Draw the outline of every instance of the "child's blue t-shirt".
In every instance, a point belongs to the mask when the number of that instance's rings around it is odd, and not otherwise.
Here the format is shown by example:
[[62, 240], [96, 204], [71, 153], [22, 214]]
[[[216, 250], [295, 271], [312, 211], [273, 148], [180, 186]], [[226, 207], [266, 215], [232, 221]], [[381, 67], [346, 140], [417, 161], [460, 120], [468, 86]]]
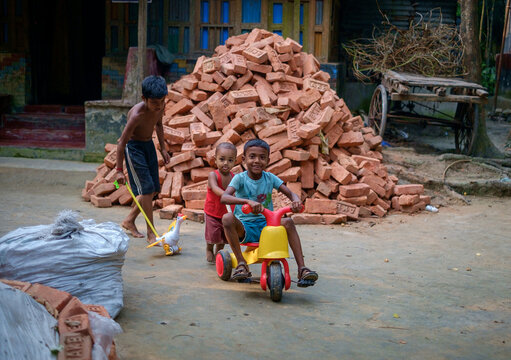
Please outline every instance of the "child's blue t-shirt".
[[[282, 179], [271, 173], [263, 171], [260, 179], [254, 180], [249, 177], [247, 171], [235, 175], [229, 185], [235, 189], [235, 196], [239, 198], [247, 199], [261, 203], [266, 208], [273, 211], [272, 194], [272, 189], [278, 189], [283, 183]], [[241, 221], [254, 221], [265, 217], [261, 214], [244, 214], [241, 210], [242, 205], [236, 205], [234, 213], [237, 218]]]

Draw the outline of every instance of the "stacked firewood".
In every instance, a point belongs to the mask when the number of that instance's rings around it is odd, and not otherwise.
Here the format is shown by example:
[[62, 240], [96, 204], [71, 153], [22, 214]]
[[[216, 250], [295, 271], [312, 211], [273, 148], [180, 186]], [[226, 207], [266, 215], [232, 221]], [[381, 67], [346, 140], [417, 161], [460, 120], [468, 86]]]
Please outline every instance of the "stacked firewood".
[[[190, 219], [202, 220], [209, 172], [213, 171], [216, 146], [224, 141], [234, 143], [239, 151], [234, 172], [243, 172], [242, 155], [245, 142], [254, 138], [264, 139], [270, 146], [270, 158], [267, 170], [280, 177], [292, 191], [300, 195], [305, 205], [305, 213], [292, 215], [297, 223], [337, 223], [374, 215], [382, 217], [391, 209], [413, 212], [423, 209], [429, 202], [422, 185], [397, 185], [398, 179], [388, 173], [382, 162], [381, 137], [374, 134], [373, 129], [365, 126], [360, 116], [353, 116], [343, 100], [329, 87], [330, 74], [320, 70], [320, 64], [314, 56], [301, 51], [303, 46], [293, 40], [258, 28], [251, 32], [229, 38], [224, 45], [217, 47], [213, 56], [198, 58], [193, 72], [170, 85], [163, 119], [164, 133], [167, 149], [171, 154], [171, 161], [167, 165], [159, 157], [161, 190], [155, 204], [162, 218], [172, 218], [178, 212], [186, 213]], [[94, 180], [87, 182], [82, 196], [97, 206], [126, 205], [131, 204], [131, 197], [124, 186], [117, 190], [112, 182], [115, 172], [116, 146], [108, 143], [104, 148], [108, 153]], [[277, 193], [273, 199], [276, 208], [286, 205], [288, 200]]]

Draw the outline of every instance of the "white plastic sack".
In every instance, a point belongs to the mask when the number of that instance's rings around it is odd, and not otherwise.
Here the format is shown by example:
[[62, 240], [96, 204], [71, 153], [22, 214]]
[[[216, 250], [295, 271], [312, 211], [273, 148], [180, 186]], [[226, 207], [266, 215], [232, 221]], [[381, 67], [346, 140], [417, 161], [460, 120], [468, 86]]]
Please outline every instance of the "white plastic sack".
[[121, 333], [122, 329], [118, 323], [113, 320], [93, 312], [88, 312], [89, 321], [94, 338], [94, 342], [92, 350], [92, 360], [108, 360], [108, 356], [110, 353], [112, 342], [115, 335]]
[[52, 353], [51, 350], [57, 350], [59, 346], [59, 340], [57, 330], [57, 320], [50, 315], [44, 306], [38, 303], [30, 296], [5, 284], [0, 282], [0, 359], [27, 359], [54, 360], [58, 357]]
[[89, 304], [103, 305], [113, 319], [117, 316], [123, 305], [123, 287], [121, 271], [128, 246], [129, 238], [119, 226], [112, 222], [108, 222], [97, 224], [91, 219], [79, 222], [77, 213], [67, 210], [60, 213], [53, 225], [42, 225], [17, 229], [0, 238], [0, 278], [38, 283], [68, 292], [79, 299], [82, 303]]

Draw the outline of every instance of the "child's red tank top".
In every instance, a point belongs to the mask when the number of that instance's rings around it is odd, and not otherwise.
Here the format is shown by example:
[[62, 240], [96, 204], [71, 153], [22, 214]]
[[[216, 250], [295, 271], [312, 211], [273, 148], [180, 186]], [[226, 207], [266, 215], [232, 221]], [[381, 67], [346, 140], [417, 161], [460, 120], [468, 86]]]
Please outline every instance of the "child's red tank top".
[[[222, 218], [222, 216], [228, 212], [227, 206], [231, 206], [232, 212], [235, 208], [231, 205], [222, 204], [220, 201], [220, 197], [215, 194], [209, 186], [207, 189], [207, 195], [205, 203], [204, 211], [207, 215], [212, 216], [218, 218]], [[222, 185], [221, 175], [218, 170], [215, 170], [215, 174], [217, 175], [217, 183], [219, 187], [223, 190], [225, 190]], [[231, 171], [231, 177], [235, 176]]]

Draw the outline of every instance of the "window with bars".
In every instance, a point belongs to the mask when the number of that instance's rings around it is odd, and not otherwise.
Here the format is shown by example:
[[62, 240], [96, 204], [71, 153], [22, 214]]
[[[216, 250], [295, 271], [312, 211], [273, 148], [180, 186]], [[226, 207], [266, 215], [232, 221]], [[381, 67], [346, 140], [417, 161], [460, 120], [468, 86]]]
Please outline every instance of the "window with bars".
[[214, 50], [216, 46], [225, 44], [225, 42], [232, 33], [233, 32], [229, 30], [233, 27], [230, 23], [231, 17], [231, 1], [226, 0], [222, 1], [206, 0], [201, 0], [200, 15], [200, 28], [199, 49], [209, 52]]

